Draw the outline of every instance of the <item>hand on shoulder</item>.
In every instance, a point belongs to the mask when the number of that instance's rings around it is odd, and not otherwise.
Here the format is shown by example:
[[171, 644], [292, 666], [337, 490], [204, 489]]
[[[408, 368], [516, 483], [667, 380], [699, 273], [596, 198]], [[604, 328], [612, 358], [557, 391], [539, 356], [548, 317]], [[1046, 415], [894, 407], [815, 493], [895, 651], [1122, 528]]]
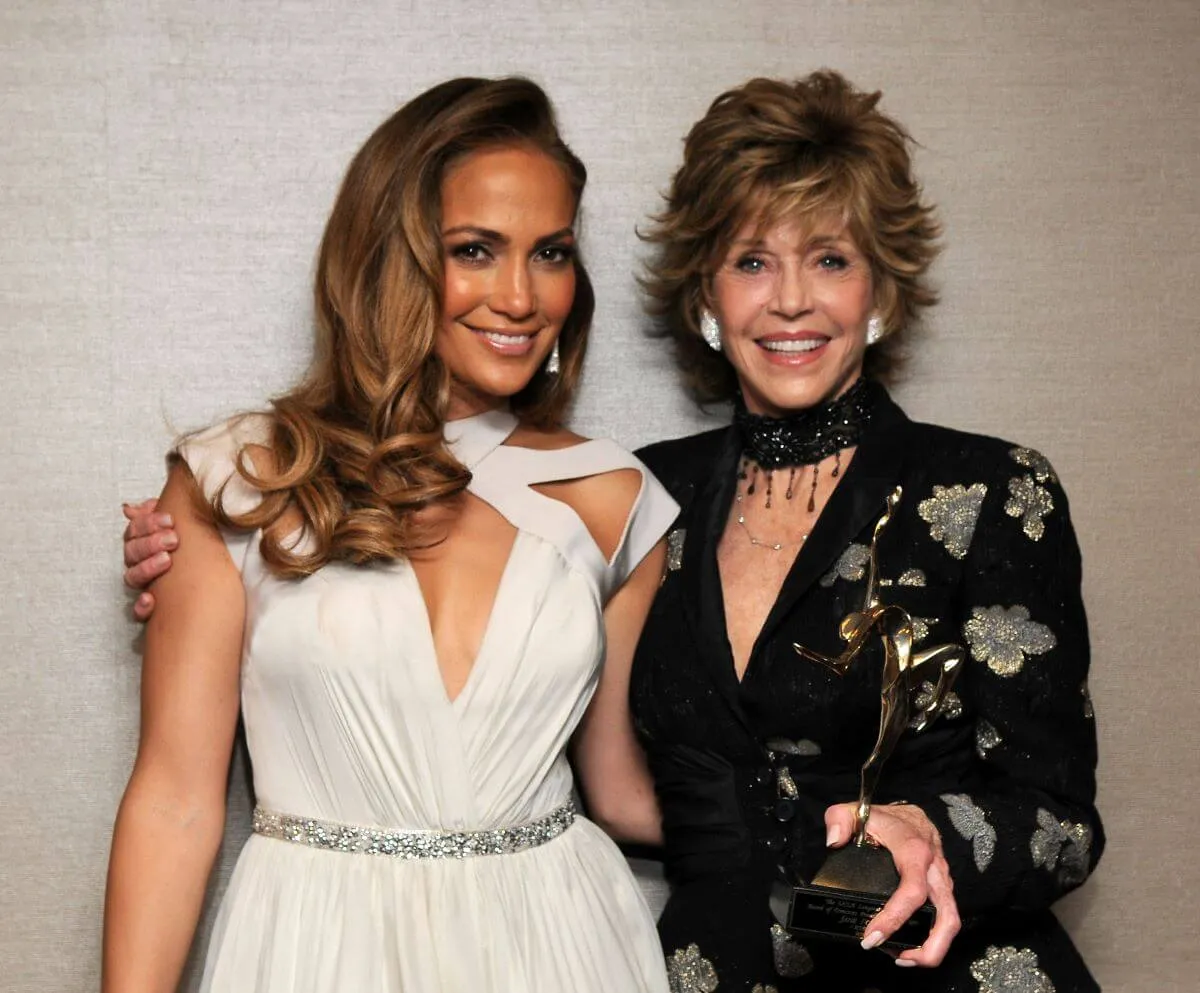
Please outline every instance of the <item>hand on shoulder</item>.
[[167, 571], [171, 565], [171, 553], [178, 545], [178, 536], [174, 529], [174, 520], [171, 514], [157, 512], [158, 499], [147, 499], [135, 504], [122, 504], [122, 512], [127, 522], [123, 536], [125, 569], [123, 578], [127, 587], [139, 592], [133, 606], [134, 617], [140, 621], [147, 621], [155, 609], [155, 597], [148, 589], [152, 582]]

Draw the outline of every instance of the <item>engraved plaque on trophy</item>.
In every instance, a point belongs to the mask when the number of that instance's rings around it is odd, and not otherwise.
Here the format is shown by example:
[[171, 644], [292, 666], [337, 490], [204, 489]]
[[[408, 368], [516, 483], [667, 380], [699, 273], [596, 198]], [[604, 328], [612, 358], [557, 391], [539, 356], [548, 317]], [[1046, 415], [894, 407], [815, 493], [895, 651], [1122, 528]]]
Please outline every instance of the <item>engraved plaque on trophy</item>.
[[[898, 486], [888, 498], [884, 513], [876, 523], [869, 552], [867, 587], [863, 609], [847, 615], [840, 624], [840, 634], [847, 647], [840, 656], [831, 659], [795, 644], [794, 648], [801, 657], [825, 665], [841, 676], [853, 665], [873, 638], [881, 639], [884, 657], [880, 696], [881, 714], [877, 742], [862, 766], [854, 835], [846, 846], [831, 853], [811, 880], [790, 884], [779, 879], [772, 890], [770, 905], [777, 922], [798, 935], [860, 941], [867, 925], [895, 890], [900, 880], [890, 853], [870, 839], [867, 831], [872, 802], [886, 761], [909, 724], [921, 731], [941, 710], [966, 653], [959, 645], [946, 644], [913, 653], [913, 618], [900, 607], [878, 602], [877, 544], [903, 494]], [[928, 902], [890, 937], [883, 947], [899, 950], [919, 946], [927, 936], [936, 912]], [[917, 706], [918, 687], [922, 678], [932, 678], [935, 673], [934, 691]]]

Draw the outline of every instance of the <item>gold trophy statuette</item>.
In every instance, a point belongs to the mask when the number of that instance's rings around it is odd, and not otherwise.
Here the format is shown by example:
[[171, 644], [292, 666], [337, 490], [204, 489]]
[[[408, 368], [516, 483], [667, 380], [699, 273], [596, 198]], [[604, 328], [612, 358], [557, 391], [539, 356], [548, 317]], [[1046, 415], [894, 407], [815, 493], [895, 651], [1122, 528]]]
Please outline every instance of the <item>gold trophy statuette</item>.
[[[879, 733], [874, 748], [862, 766], [853, 841], [831, 853], [810, 883], [793, 886], [777, 880], [771, 896], [771, 908], [778, 922], [797, 934], [860, 941], [865, 928], [900, 882], [891, 854], [868, 837], [867, 831], [872, 802], [883, 767], [907, 727], [922, 731], [940, 712], [966, 653], [960, 645], [944, 644], [913, 653], [913, 618], [901, 607], [879, 603], [877, 545], [903, 494], [899, 485], [887, 498], [885, 511], [876, 523], [869, 551], [867, 584], [863, 608], [844, 617], [838, 630], [847, 647], [836, 659], [817, 654], [798, 644], [792, 646], [802, 658], [824, 665], [843, 676], [875, 635], [882, 640], [884, 652]], [[928, 934], [935, 912], [928, 902], [883, 945], [897, 950], [919, 946]], [[921, 680], [936, 672], [935, 690], [918, 710], [915, 705]]]

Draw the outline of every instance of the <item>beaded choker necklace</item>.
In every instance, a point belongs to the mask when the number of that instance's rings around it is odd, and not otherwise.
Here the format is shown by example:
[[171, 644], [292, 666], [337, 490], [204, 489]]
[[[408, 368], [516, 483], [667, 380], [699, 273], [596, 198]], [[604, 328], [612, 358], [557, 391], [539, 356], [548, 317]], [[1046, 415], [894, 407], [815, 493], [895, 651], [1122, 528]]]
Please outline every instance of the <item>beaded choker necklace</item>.
[[[749, 480], [745, 495], [753, 495], [756, 491], [759, 471], [765, 475], [766, 494], [765, 507], [771, 507], [774, 472], [785, 468], [789, 470], [785, 499], [792, 500], [798, 468], [813, 466], [808, 505], [809, 512], [814, 512], [820, 462], [831, 455], [835, 456], [834, 478], [840, 474], [840, 451], [857, 444], [870, 418], [872, 407], [872, 391], [866, 380], [860, 377], [844, 394], [830, 401], [782, 418], [775, 418], [754, 414], [747, 410], [740, 396], [735, 401], [734, 423], [741, 436], [744, 451], [738, 480]], [[775, 544], [751, 538], [751, 543], [779, 549]], [[739, 490], [736, 501], [742, 503], [743, 495]]]
[[835, 399], [781, 418], [775, 418], [749, 413], [739, 395], [733, 421], [741, 435], [745, 455], [765, 470], [814, 464], [841, 450], [856, 444], [869, 420], [872, 406], [868, 381], [861, 377], [844, 393]]

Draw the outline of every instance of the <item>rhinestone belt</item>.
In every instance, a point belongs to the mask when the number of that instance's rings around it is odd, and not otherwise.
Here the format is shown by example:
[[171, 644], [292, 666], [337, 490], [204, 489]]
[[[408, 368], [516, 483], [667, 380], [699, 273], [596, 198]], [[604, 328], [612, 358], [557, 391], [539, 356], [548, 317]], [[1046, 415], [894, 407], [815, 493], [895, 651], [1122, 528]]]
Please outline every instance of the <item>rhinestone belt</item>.
[[573, 822], [577, 812], [571, 800], [545, 816], [525, 824], [499, 829], [462, 832], [422, 831], [391, 831], [379, 828], [362, 827], [273, 812], [256, 806], [253, 817], [253, 831], [259, 835], [320, 849], [406, 859], [459, 859], [482, 855], [512, 854], [542, 845], [561, 835]]

